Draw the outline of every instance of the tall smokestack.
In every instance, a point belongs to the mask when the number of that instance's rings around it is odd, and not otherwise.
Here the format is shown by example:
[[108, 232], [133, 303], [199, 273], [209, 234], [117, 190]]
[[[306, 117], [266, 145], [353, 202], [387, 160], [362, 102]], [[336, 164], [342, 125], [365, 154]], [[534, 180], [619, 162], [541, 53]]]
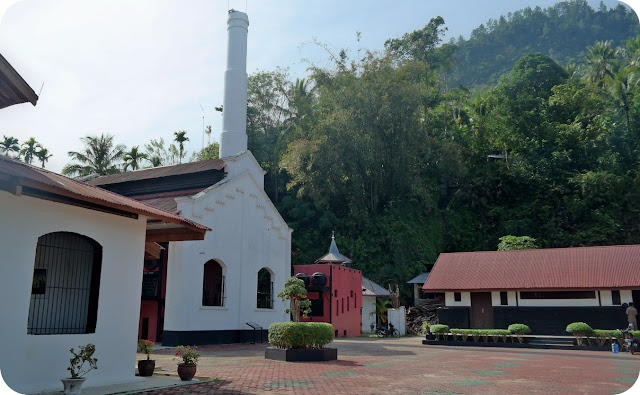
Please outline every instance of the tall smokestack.
[[228, 16], [228, 35], [227, 68], [225, 74], [224, 96], [223, 103], [223, 122], [220, 147], [220, 158], [234, 155], [247, 149], [246, 121], [247, 109], [247, 98], [248, 80], [246, 70], [247, 38], [249, 22], [247, 14], [231, 9]]

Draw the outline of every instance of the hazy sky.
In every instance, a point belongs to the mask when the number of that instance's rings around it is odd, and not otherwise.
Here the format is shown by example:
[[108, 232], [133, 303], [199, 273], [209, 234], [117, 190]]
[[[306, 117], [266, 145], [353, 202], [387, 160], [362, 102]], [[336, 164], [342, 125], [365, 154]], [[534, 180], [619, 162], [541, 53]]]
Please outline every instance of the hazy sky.
[[[69, 0], [0, 0], [0, 13], [5, 10], [0, 23], [0, 52], [40, 96], [37, 106], [22, 104], [0, 110], [0, 135], [15, 136], [22, 142], [33, 136], [54, 155], [46, 167], [59, 172], [70, 160], [66, 151], [82, 149], [79, 137], [108, 133], [116, 136], [116, 143], [141, 147], [151, 139], [172, 140], [174, 131], [187, 130], [190, 141], [186, 147], [189, 153], [202, 147], [202, 116], [213, 129], [213, 138], [217, 141], [221, 126], [221, 115], [212, 108], [221, 104], [226, 51], [226, 20], [228, 7], [248, 12], [249, 17], [248, 72], [273, 69], [278, 66], [290, 68], [293, 76], [304, 77], [307, 64], [300, 60], [305, 58], [322, 65], [329, 65], [325, 51], [310, 43], [315, 37], [337, 51], [342, 48], [357, 49], [356, 32], [361, 31], [360, 49], [381, 50], [385, 40], [421, 28], [433, 17], [442, 16], [449, 30], [446, 38], [469, 35], [472, 30], [489, 19], [529, 6], [547, 7], [557, 2], [552, 0], [399, 0], [395, 1], [359, 0], [326, 0], [313, 2], [288, 0], [265, 1], [247, 0], [108, 0], [73, 1]], [[605, 0], [608, 7], [616, 7], [617, 1]], [[630, 5], [639, 10], [640, 0], [635, 0]], [[592, 6], [597, 7], [599, 0], [592, 0]]]

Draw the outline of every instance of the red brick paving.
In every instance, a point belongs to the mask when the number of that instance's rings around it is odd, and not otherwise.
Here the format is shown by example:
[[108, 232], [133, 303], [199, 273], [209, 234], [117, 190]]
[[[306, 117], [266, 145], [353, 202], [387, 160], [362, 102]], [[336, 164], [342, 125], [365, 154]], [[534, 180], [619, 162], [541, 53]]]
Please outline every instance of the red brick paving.
[[[457, 347], [423, 345], [417, 336], [396, 339], [353, 338], [336, 340], [332, 345], [338, 349], [338, 361], [326, 362], [283, 362], [264, 359], [265, 344], [247, 345], [202, 346], [198, 348], [201, 355], [197, 375], [203, 380], [216, 378], [220, 380], [145, 392], [151, 394], [225, 393], [230, 394], [331, 394], [514, 394], [537, 393], [576, 394], [580, 393], [599, 394], [621, 393], [630, 388], [637, 378], [640, 370], [640, 356], [597, 351], [511, 349], [505, 348]], [[174, 375], [177, 361], [172, 360], [173, 354], [171, 350], [155, 351], [156, 367]]]

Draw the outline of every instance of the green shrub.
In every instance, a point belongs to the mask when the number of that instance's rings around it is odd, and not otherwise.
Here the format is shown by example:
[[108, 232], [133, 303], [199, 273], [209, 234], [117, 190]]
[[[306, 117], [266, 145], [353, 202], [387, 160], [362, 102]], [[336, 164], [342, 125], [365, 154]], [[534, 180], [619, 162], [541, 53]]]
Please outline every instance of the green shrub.
[[321, 349], [327, 344], [332, 343], [334, 336], [334, 329], [333, 325], [326, 323], [298, 322], [278, 322], [270, 324], [268, 339], [270, 344], [277, 348], [290, 349]]
[[576, 338], [578, 346], [583, 344], [583, 339], [587, 339], [588, 345], [590, 342], [588, 336], [593, 333], [593, 329], [587, 324], [583, 322], [575, 322], [570, 324], [566, 327], [566, 331], [573, 334]]
[[432, 325], [425, 321], [423, 321], [421, 326], [421, 330], [419, 334], [424, 336], [425, 335], [430, 332], [430, 326]]
[[523, 324], [512, 324], [508, 326], [508, 331], [513, 334], [517, 334], [524, 335], [532, 333], [530, 329], [527, 325]]
[[447, 334], [449, 333], [449, 326], [447, 325], [439, 324], [435, 324], [430, 326], [430, 331], [436, 335], [436, 339], [439, 340], [442, 335], [446, 341], [447, 338]]
[[488, 341], [489, 336], [496, 343], [501, 337], [505, 343], [512, 333], [507, 330], [501, 329], [456, 329], [450, 329], [450, 333], [454, 336], [454, 340], [458, 335], [464, 341], [468, 340], [469, 336], [473, 337], [474, 341], [478, 341], [482, 337], [484, 341]]
[[623, 335], [621, 331], [617, 330], [593, 330], [592, 336], [596, 341], [599, 346], [604, 346], [608, 340], [610, 344], [615, 339], [617, 339], [619, 343], [623, 340]]
[[511, 324], [508, 328], [509, 332], [516, 335], [517, 340], [518, 339], [519, 343], [523, 343], [524, 339], [524, 335], [530, 334], [531, 332], [530, 328], [527, 325], [523, 324]]

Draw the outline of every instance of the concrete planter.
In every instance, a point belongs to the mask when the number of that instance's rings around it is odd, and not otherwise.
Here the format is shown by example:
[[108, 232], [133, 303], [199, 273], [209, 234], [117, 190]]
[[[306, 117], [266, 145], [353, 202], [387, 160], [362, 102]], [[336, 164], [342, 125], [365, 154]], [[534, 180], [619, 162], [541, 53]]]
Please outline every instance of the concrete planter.
[[265, 359], [269, 359], [281, 361], [326, 361], [337, 360], [337, 349], [333, 348], [313, 349], [281, 349], [272, 347], [268, 347], [265, 352]]

